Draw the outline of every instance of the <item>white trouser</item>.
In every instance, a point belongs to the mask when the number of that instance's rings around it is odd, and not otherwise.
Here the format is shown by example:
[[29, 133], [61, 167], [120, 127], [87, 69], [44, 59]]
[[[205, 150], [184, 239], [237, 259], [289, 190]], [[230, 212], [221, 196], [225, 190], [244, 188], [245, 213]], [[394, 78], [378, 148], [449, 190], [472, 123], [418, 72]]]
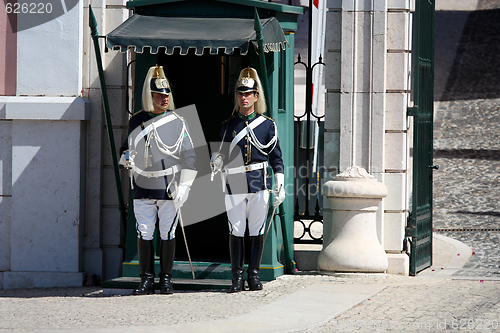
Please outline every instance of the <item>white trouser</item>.
[[160, 236], [162, 240], [170, 240], [175, 238], [175, 230], [177, 225], [176, 216], [176, 209], [173, 200], [141, 199], [135, 199], [133, 200], [138, 236], [138, 238], [145, 240], [152, 240], [153, 238], [157, 216], [159, 219], [159, 226]]
[[225, 202], [229, 223], [229, 233], [234, 236], [243, 237], [245, 233], [247, 220], [248, 220], [249, 236], [258, 236], [262, 234], [267, 217], [268, 209], [269, 193], [266, 189], [255, 193], [242, 194], [226, 195], [225, 198]]

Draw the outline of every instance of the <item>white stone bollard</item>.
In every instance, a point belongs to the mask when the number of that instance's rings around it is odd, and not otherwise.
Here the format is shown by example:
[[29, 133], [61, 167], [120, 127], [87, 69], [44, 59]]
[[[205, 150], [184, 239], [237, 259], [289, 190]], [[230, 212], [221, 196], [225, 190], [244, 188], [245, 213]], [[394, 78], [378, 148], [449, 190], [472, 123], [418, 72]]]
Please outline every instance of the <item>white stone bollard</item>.
[[384, 273], [388, 266], [387, 256], [377, 237], [376, 228], [376, 212], [381, 201], [387, 194], [387, 189], [385, 185], [378, 182], [361, 167], [353, 166], [323, 185], [323, 194], [331, 201], [332, 221], [324, 221], [325, 226], [324, 231], [330, 232], [328, 235], [324, 234], [324, 241], [323, 248], [318, 257], [318, 270], [323, 271]]

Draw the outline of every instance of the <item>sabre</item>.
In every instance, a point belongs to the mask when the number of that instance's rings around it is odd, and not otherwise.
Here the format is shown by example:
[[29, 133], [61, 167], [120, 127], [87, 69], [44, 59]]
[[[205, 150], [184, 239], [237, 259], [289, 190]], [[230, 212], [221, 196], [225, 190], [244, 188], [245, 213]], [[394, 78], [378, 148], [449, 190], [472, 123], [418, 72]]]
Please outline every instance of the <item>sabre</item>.
[[[273, 210], [268, 227], [266, 231], [266, 232], [263, 243], [265, 244], [270, 228], [273, 222], [275, 213], [278, 206], [274, 206]], [[271, 193], [276, 195], [281, 189], [281, 185], [280, 188], [275, 190], [269, 190], [270, 195]]]
[[[181, 207], [176, 207], [177, 209], [178, 214], [177, 215], [177, 219], [180, 223], [183, 236], [185, 245], [192, 274], [193, 278], [194, 279], [195, 279], [195, 275], [194, 271], [190, 254], [188, 246], [187, 239], [185, 233], [183, 222], [181, 211]], [[177, 183], [175, 182], [176, 192], [177, 190]]]
[[194, 279], [195, 279], [195, 275], [189, 250], [185, 233], [184, 228], [183, 221], [181, 213], [181, 209], [179, 207], [178, 212], [178, 214], [181, 227], [185, 244], [189, 262], [193, 278]]
[[[133, 182], [133, 168], [131, 167], [129, 167], [129, 175], [131, 187], [131, 189], [134, 189]], [[130, 151], [126, 150], [125, 153], [126, 165], [129, 165], [130, 161]]]
[[[211, 171], [211, 181], [213, 181], [214, 177], [218, 172], [222, 172], [222, 170], [224, 155], [218, 152], [212, 154], [210, 163]], [[222, 144], [221, 142], [221, 146], [222, 148]]]

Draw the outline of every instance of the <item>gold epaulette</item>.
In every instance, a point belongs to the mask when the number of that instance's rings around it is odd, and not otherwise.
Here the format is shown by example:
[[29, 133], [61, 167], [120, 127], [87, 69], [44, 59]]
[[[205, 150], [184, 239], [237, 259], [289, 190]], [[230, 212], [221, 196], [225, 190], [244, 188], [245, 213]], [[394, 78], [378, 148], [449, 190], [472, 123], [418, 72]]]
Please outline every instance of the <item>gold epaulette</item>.
[[227, 119], [222, 122], [223, 124], [229, 121], [235, 117], [237, 115], [233, 114], [230, 118]]
[[138, 114], [143, 111], [142, 109], [132, 114], [131, 117], [133, 117], [137, 115]]
[[184, 118], [178, 115], [175, 111], [171, 111], [177, 118], [183, 122], [185, 122]]
[[274, 122], [275, 120], [263, 114], [260, 115], [262, 116], [269, 120]]

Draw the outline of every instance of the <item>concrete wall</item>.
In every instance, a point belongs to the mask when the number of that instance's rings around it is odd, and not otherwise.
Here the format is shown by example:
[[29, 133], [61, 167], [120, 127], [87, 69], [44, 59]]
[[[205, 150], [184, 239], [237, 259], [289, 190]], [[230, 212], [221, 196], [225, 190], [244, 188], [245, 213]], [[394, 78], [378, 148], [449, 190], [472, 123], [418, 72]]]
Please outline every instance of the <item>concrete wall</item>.
[[[326, 101], [325, 140], [325, 164], [331, 177], [335, 175], [335, 170], [343, 171], [350, 166], [361, 166], [387, 186], [389, 194], [379, 206], [377, 221], [377, 232], [379, 240], [388, 254], [394, 254], [405, 261], [405, 254], [401, 255], [408, 204], [408, 179], [409, 167], [408, 158], [409, 122], [406, 115], [409, 95], [410, 69], [411, 11], [413, 4], [408, 0], [374, 0], [370, 1], [328, 0], [325, 68], [327, 96]], [[331, 212], [326, 202], [324, 216], [326, 221], [331, 221]], [[390, 266], [389, 271], [393, 269], [390, 256]], [[405, 264], [395, 269], [404, 269]]]
[[[83, 280], [81, 255], [83, 218], [85, 166], [85, 128], [89, 113], [88, 100], [80, 96], [81, 80], [83, 6], [79, 5], [54, 20], [23, 30], [17, 31], [15, 44], [10, 38], [7, 54], [4, 58], [6, 69], [3, 73], [11, 85], [15, 81], [15, 89], [7, 85], [3, 91], [16, 96], [0, 97], [0, 137], [2, 141], [1, 168], [2, 181], [0, 203], [0, 247], [2, 251], [0, 258], [0, 288], [48, 287], [55, 286], [81, 285]], [[17, 26], [26, 26], [29, 16], [18, 15]]]
[[[1, 45], [10, 51], [0, 55], [0, 77], [6, 78], [0, 85], [0, 94], [9, 96], [0, 97], [0, 174], [0, 289], [63, 286], [81, 286], [87, 273], [109, 278], [118, 276], [121, 262], [120, 237], [120, 222], [111, 156], [104, 125], [100, 88], [88, 25], [88, 2], [79, 2], [76, 6], [54, 19], [27, 29], [19, 29], [14, 40], [3, 34]], [[126, 127], [127, 115], [124, 104], [125, 69], [124, 54], [106, 54], [102, 53], [108, 81], [113, 125], [117, 147], [121, 144]], [[129, 11], [125, 9], [125, 1], [98, 1], [99, 34], [106, 34], [127, 18]], [[19, 15], [17, 25], [24, 27], [30, 24], [25, 17]]]
[[[122, 257], [120, 246], [121, 223], [110, 148], [104, 121], [101, 91], [93, 46], [88, 25], [88, 1], [84, 1], [53, 20], [17, 32], [14, 45], [12, 39], [2, 38], [2, 45], [15, 51], [15, 57], [8, 58], [6, 53], [0, 54], [0, 76], [10, 78], [11, 85], [0, 85], [0, 95], [9, 92], [14, 96], [0, 97], [0, 234], [0, 289], [63, 286], [81, 286], [87, 274], [96, 274], [103, 280], [119, 276]], [[116, 148], [120, 146], [126, 132], [128, 117], [125, 107], [126, 55], [114, 52], [105, 53], [101, 38], [101, 54], [106, 76]], [[94, 6], [100, 36], [106, 34], [128, 18], [129, 12], [125, 7], [125, 0], [112, 1], [95, 1]], [[25, 27], [30, 24], [21, 16], [18, 21], [19, 26]]]
[[9, 97], [0, 99], [0, 106], [6, 112], [1, 122], [2, 138], [8, 149], [2, 153], [2, 165], [6, 166], [2, 171], [4, 191], [0, 205], [2, 220], [1, 247], [7, 251], [0, 258], [0, 266], [3, 271], [0, 281], [4, 289], [35, 287], [77, 286], [82, 284], [83, 276], [81, 269], [81, 245], [84, 197], [84, 188], [82, 184], [84, 177], [85, 121], [88, 117], [88, 100], [78, 97]]

